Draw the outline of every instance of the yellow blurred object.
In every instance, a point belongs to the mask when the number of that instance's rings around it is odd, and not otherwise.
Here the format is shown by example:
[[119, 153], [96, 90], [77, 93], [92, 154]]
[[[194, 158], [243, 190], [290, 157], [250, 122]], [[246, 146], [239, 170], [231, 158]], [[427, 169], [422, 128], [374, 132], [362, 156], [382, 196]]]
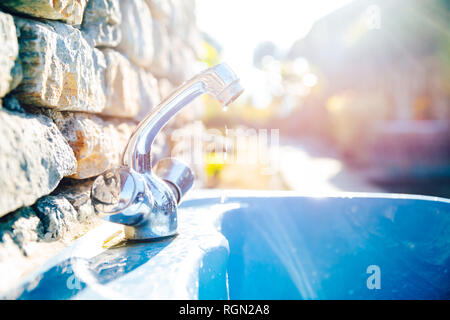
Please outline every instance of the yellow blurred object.
[[431, 114], [432, 104], [430, 97], [426, 95], [421, 95], [415, 99], [413, 107], [413, 115], [414, 119], [419, 120], [426, 120], [431, 118]]
[[337, 113], [341, 111], [345, 106], [346, 102], [350, 99], [349, 94], [345, 93], [342, 94], [334, 95], [327, 100], [326, 105], [327, 110], [331, 113]]
[[286, 184], [281, 176], [278, 172], [270, 175], [266, 174], [262, 174], [262, 168], [260, 165], [240, 164], [234, 164], [232, 165], [226, 165], [221, 172], [220, 180], [218, 180], [214, 186], [215, 188], [224, 189], [241, 189], [264, 190], [289, 190], [289, 188]]
[[200, 60], [208, 65], [208, 67], [211, 67], [215, 65], [220, 63], [221, 59], [220, 54], [216, 48], [207, 42], [207, 41], [203, 40], [201, 43], [199, 57], [200, 55]]
[[[286, 190], [288, 189], [274, 163], [270, 164], [258, 158], [258, 150], [261, 146], [253, 139], [247, 139], [245, 143], [238, 148], [230, 150], [226, 153], [217, 151], [205, 153], [205, 169], [208, 180], [206, 184], [208, 188], [233, 189], [248, 189], [271, 190]], [[265, 155], [271, 154], [268, 146], [260, 152]], [[273, 172], [268, 173], [268, 168], [273, 169]]]
[[257, 108], [250, 103], [245, 100], [246, 99], [241, 99], [235, 102], [228, 107], [226, 112], [223, 111], [223, 108], [219, 102], [213, 98], [208, 95], [203, 95], [202, 99], [205, 106], [205, 110], [203, 118], [204, 121], [208, 122], [209, 120], [218, 118], [225, 119], [235, 118], [241, 120], [246, 120], [254, 123], [263, 122], [271, 119], [275, 115], [277, 110], [279, 107], [279, 101], [273, 101], [269, 107], [263, 109]]
[[103, 243], [102, 247], [106, 249], [114, 248], [124, 242], [126, 239], [125, 235], [124, 230], [119, 230], [107, 238]]
[[215, 152], [210, 152], [206, 154], [205, 168], [208, 179], [209, 178], [218, 176], [225, 166], [225, 163], [223, 157], [221, 157], [217, 156]]

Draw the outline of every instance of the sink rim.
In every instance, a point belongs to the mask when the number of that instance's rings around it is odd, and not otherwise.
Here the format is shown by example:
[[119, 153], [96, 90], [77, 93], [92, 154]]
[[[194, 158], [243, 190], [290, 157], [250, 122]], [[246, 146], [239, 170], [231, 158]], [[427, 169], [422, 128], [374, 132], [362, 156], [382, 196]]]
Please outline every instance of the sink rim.
[[182, 204], [191, 200], [222, 198], [232, 198], [236, 199], [255, 198], [278, 198], [287, 197], [291, 198], [295, 197], [302, 198], [315, 198], [319, 199], [324, 198], [359, 198], [382, 199], [393, 199], [418, 200], [447, 203], [450, 204], [450, 198], [445, 198], [441, 197], [415, 194], [367, 192], [349, 192], [345, 191], [320, 193], [314, 192], [308, 193], [289, 190], [261, 190], [239, 189], [195, 189], [187, 195]]

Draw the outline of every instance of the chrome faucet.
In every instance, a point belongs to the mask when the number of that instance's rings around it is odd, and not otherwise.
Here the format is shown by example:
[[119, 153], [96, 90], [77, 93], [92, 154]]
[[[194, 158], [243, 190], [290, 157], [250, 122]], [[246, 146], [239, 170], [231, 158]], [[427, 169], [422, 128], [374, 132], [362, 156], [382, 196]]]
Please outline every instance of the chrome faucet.
[[205, 93], [212, 94], [224, 107], [233, 102], [243, 91], [238, 79], [232, 70], [225, 64], [220, 64], [202, 72], [180, 86], [167, 98], [160, 103], [138, 126], [128, 142], [122, 157], [122, 166], [108, 170], [97, 177], [92, 186], [91, 195], [92, 202], [97, 213], [108, 221], [125, 225], [125, 232], [127, 239], [138, 240], [159, 238], [174, 235], [177, 231], [177, 206], [193, 185], [194, 177], [190, 168], [181, 161], [171, 158], [161, 159], [152, 170], [151, 147], [156, 136], [166, 123], [195, 98]]

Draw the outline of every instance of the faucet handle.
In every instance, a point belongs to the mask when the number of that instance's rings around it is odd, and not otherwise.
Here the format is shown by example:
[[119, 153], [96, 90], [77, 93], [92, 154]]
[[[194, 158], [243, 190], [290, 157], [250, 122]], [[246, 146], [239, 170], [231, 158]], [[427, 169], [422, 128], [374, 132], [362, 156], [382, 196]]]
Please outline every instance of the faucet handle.
[[153, 205], [153, 199], [151, 194], [147, 189], [144, 179], [138, 174], [129, 168], [123, 166], [107, 170], [95, 179], [91, 189], [91, 201], [97, 213], [106, 220], [127, 225], [133, 225], [139, 223], [143, 217], [143, 212], [150, 212]]
[[177, 203], [180, 203], [184, 195], [192, 188], [194, 181], [194, 176], [191, 170], [188, 165], [181, 161], [174, 158], [165, 158], [157, 162], [157, 163], [153, 169], [155, 174], [161, 179], [167, 183], [172, 190], [177, 200]]

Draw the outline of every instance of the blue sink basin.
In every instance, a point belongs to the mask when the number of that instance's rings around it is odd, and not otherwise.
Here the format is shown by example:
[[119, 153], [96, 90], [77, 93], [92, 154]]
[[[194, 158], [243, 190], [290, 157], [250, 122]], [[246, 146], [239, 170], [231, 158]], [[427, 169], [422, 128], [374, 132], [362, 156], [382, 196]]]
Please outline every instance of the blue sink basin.
[[429, 197], [376, 194], [342, 194], [326, 197], [306, 197], [290, 192], [214, 191], [198, 191], [182, 204], [179, 213], [179, 236], [162, 241], [134, 243], [111, 249], [103, 249], [100, 244], [110, 234], [117, 231], [119, 226], [107, 223], [78, 240], [27, 278], [10, 293], [9, 297], [25, 299], [88, 299], [93, 298], [172, 299], [450, 299], [450, 200]]

